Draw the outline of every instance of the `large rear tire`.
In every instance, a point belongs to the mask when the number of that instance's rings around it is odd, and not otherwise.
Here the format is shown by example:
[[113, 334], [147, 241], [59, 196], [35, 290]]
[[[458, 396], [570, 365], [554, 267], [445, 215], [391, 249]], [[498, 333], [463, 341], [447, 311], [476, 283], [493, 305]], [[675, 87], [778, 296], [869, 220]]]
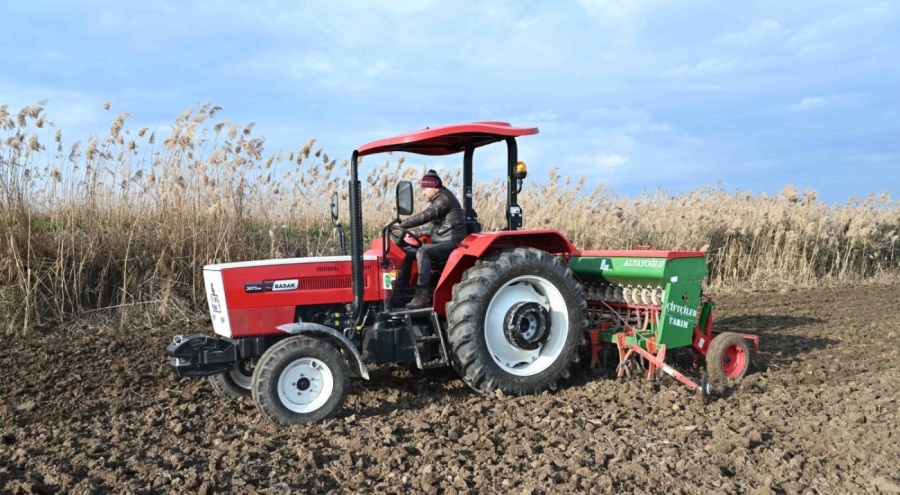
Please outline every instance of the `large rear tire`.
[[569, 377], [571, 365], [579, 360], [578, 348], [584, 343], [585, 313], [586, 304], [581, 286], [572, 273], [560, 260], [545, 252], [532, 248], [513, 248], [489, 254], [464, 273], [460, 282], [454, 287], [452, 300], [447, 304], [448, 336], [452, 351], [452, 365], [470, 387], [481, 394], [497, 390], [509, 395], [521, 395], [556, 389], [559, 381]]
[[253, 367], [250, 360], [239, 360], [230, 371], [214, 375], [208, 377], [211, 384], [215, 392], [222, 397], [232, 400], [250, 397], [252, 384]]
[[738, 333], [725, 332], [714, 337], [707, 352], [706, 359], [707, 372], [713, 383], [721, 384], [730, 379], [738, 380], [744, 377], [749, 369], [750, 359], [749, 347], [746, 340]]
[[330, 417], [338, 411], [346, 398], [350, 373], [347, 363], [336, 347], [324, 341], [302, 336], [296, 336], [282, 340], [266, 351], [259, 360], [253, 376], [252, 395], [259, 412], [268, 420], [279, 425], [291, 425], [318, 421]]

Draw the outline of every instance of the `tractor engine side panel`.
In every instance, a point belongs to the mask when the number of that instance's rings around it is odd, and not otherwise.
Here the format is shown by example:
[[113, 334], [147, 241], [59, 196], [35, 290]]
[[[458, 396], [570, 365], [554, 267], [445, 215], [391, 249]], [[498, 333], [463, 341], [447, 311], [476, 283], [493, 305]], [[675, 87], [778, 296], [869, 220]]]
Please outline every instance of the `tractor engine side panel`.
[[[275, 327], [287, 323], [293, 323], [298, 315], [303, 314], [302, 307], [332, 307], [353, 302], [349, 256], [283, 259], [211, 265], [204, 268], [204, 277], [215, 333], [232, 338], [256, 337], [283, 334]], [[380, 301], [382, 292], [376, 258], [366, 256], [364, 260], [364, 301]]]

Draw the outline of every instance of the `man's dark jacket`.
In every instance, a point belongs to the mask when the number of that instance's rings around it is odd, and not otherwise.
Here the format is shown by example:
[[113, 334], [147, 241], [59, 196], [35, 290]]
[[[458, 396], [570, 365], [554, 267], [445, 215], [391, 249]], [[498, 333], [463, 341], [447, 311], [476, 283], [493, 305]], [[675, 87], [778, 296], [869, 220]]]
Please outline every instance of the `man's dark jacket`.
[[457, 198], [446, 188], [442, 187], [430, 201], [430, 205], [420, 212], [411, 216], [400, 223], [400, 227], [407, 228], [417, 227], [431, 221], [430, 232], [423, 232], [431, 236], [431, 243], [451, 242], [458, 244], [467, 236], [467, 232], [463, 210]]

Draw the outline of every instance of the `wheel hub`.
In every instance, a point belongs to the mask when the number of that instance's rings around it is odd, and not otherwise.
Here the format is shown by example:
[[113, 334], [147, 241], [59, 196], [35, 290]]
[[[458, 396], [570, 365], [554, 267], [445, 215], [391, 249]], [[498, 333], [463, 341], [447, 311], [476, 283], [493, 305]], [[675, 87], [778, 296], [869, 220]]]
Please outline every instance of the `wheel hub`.
[[517, 303], [510, 307], [504, 319], [504, 336], [509, 344], [519, 349], [526, 350], [534, 350], [540, 348], [547, 340], [550, 334], [550, 315], [545, 307], [535, 302], [528, 301]]
[[247, 390], [251, 390], [253, 371], [255, 363], [251, 360], [247, 360], [240, 360], [230, 372], [230, 376], [237, 386]]
[[333, 387], [333, 378], [330, 369], [321, 361], [315, 358], [305, 357], [290, 364], [282, 373], [279, 379], [278, 393], [283, 405], [293, 412], [307, 413], [315, 410], [323, 405], [330, 395]]
[[745, 363], [747, 358], [742, 347], [737, 345], [732, 345], [727, 348], [723, 354], [722, 359], [722, 368], [727, 376], [736, 378], [741, 374], [745, 367]]

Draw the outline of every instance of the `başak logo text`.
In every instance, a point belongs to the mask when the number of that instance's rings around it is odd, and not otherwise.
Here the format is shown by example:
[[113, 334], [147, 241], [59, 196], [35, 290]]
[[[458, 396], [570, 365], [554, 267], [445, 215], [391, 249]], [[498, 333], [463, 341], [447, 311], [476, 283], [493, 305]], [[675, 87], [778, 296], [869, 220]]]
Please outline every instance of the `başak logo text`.
[[286, 291], [297, 290], [299, 287], [299, 279], [292, 279], [288, 280], [279, 280], [272, 282], [272, 291]]
[[280, 291], [288, 291], [297, 290], [299, 287], [299, 279], [291, 279], [287, 280], [282, 280], [259, 282], [245, 283], [244, 285], [246, 293], [256, 293]]

